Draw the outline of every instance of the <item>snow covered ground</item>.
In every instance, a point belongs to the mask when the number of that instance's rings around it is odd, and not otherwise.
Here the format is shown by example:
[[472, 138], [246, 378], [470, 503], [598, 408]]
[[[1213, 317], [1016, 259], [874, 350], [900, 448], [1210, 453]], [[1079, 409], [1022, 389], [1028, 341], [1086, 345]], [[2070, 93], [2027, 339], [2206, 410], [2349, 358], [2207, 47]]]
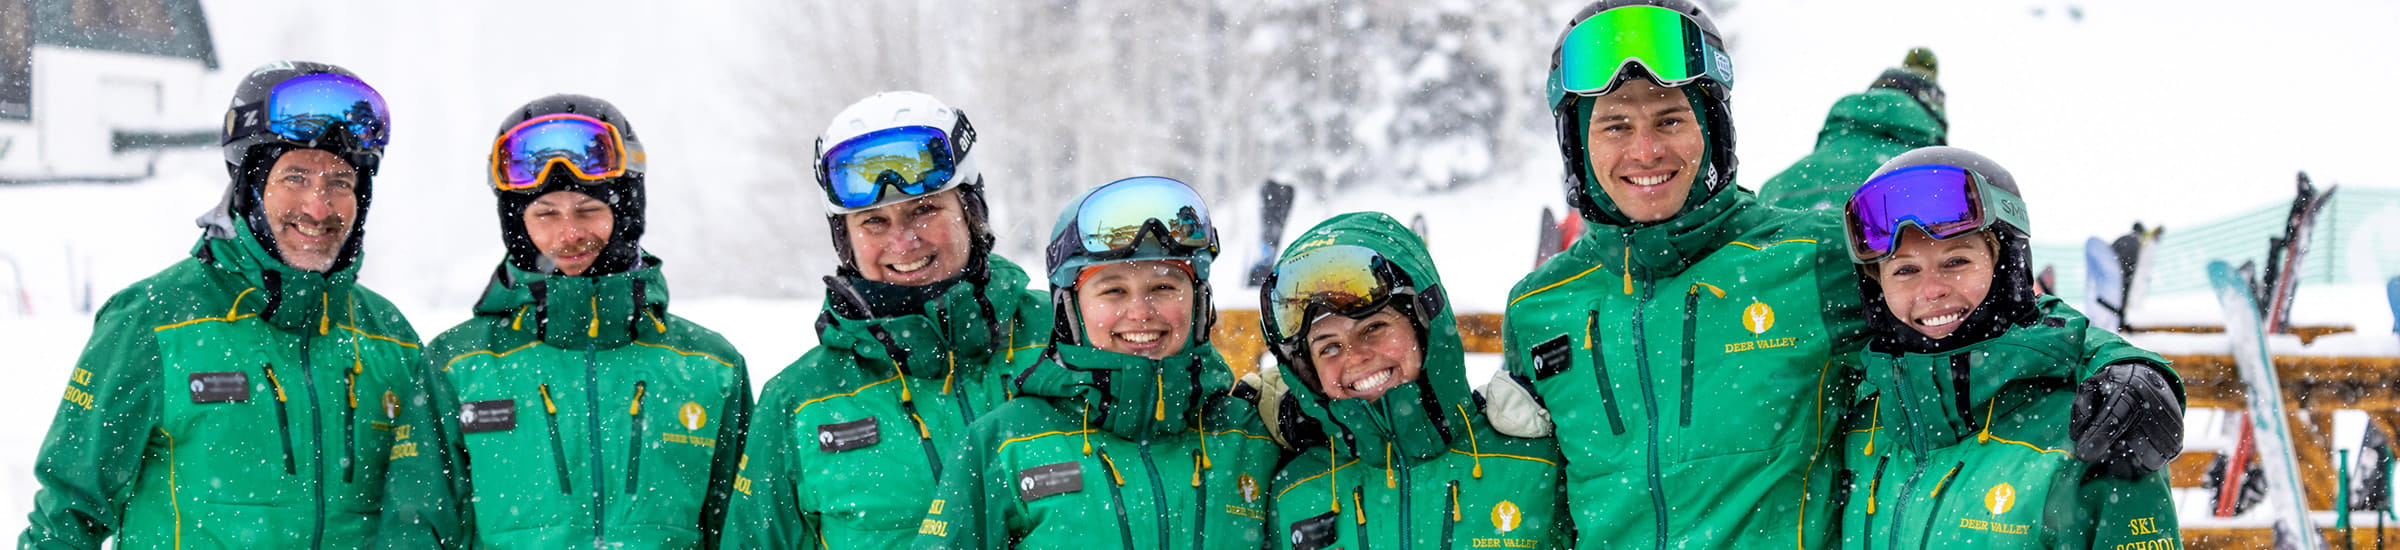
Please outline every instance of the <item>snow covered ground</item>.
[[[2012, 167], [2031, 202], [2038, 241], [2078, 243], [2089, 235], [2115, 235], [2134, 220], [2181, 227], [2288, 199], [2291, 172], [2301, 169], [2340, 185], [2400, 187], [2390, 162], [2388, 129], [2399, 126], [2400, 66], [2384, 61], [2400, 50], [2400, 4], [2370, 0], [2332, 0], [2273, 5], [2225, 0], [2071, 3], [2048, 0], [1935, 3], [1901, 0], [1745, 0], [1719, 23], [1739, 35], [1734, 54], [1742, 65], [1736, 97], [1745, 186], [1754, 187], [1810, 149], [1827, 105], [1862, 86], [1912, 46], [1932, 46], [1941, 55], [1956, 144], [1984, 151]], [[626, 26], [625, 43], [596, 45], [621, 64], [650, 71], [638, 78], [597, 75], [560, 60], [486, 55], [545, 43], [506, 24], [541, 12], [541, 7], [460, 2], [376, 5], [206, 2], [225, 67], [207, 98], [181, 98], [216, 105], [249, 66], [291, 56], [340, 62], [370, 76], [406, 120], [382, 177], [365, 282], [399, 303], [425, 337], [460, 321], [500, 253], [478, 169], [495, 114], [527, 98], [568, 88], [608, 97], [633, 112], [653, 113], [644, 129], [660, 170], [680, 170], [688, 181], [747, 181], [762, 163], [727, 161], [758, 129], [733, 102], [706, 99], [747, 82], [723, 73], [756, 32], [736, 27], [742, 5], [699, 3], [668, 8], [623, 1], [581, 11], [559, 27]], [[0, 258], [16, 268], [31, 314], [19, 314], [13, 297], [0, 297], [0, 348], [10, 350], [16, 379], [1, 385], [0, 536], [21, 531], [33, 491], [30, 464], [91, 321], [76, 308], [77, 281], [88, 279], [95, 302], [186, 253], [196, 234], [189, 221], [217, 198], [224, 172], [213, 151], [165, 157], [157, 180], [127, 186], [0, 187]], [[1340, 211], [1383, 210], [1403, 220], [1422, 213], [1432, 227], [1429, 242], [1460, 312], [1498, 312], [1510, 285], [1531, 266], [1537, 214], [1543, 206], [1568, 216], [1555, 181], [1556, 151], [1538, 148], [1499, 160], [1527, 166], [1530, 176], [1430, 194], [1369, 193], [1298, 198], [1291, 233]], [[726, 334], [748, 358], [757, 385], [812, 345], [816, 304], [806, 299], [763, 299], [678, 287], [673, 311]], [[2400, 355], [2380, 288], [2307, 288], [2292, 314], [2300, 324], [2347, 324], [2360, 332], [2279, 353]], [[1256, 257], [1255, 194], [1214, 198], [1227, 245], [1224, 264], [1245, 266]], [[2215, 325], [2215, 302], [2205, 297], [2157, 296], [2141, 318]], [[677, 206], [681, 193], [706, 193], [705, 185], [654, 190], [655, 235], [672, 234], [706, 210]], [[669, 275], [744, 269], [741, 257], [697, 258], [668, 249]], [[2222, 340], [2155, 338], [2141, 343], [2177, 354], [2222, 350]], [[2195, 449], [2219, 439], [2212, 416], [2191, 426]], [[1045, 223], [1056, 205], [1004, 205]], [[1499, 363], [1494, 356], [1471, 357], [1478, 383]], [[1252, 291], [1222, 290], [1219, 305], [1238, 308]], [[1219, 269], [1218, 288], [1237, 289], [1241, 269]], [[771, 275], [808, 288], [819, 273]], [[321, 20], [378, 21], [334, 29]], [[990, 97], [973, 103], [998, 106], [1020, 98]], [[770, 242], [757, 244], [766, 255], [787, 250]]]

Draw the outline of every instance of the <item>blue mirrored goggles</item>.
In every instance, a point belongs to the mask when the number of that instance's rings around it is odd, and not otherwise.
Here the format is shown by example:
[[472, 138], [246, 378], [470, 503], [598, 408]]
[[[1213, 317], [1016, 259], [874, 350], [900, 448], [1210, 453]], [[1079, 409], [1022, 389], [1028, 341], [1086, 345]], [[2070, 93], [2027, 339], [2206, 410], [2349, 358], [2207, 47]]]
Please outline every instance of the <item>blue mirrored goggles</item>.
[[817, 163], [818, 181], [832, 203], [844, 208], [863, 208], [882, 202], [887, 189], [907, 196], [924, 195], [947, 188], [956, 175], [959, 152], [954, 149], [950, 137], [940, 129], [924, 126], [906, 126], [878, 130], [836, 144], [825, 150]]
[[1092, 191], [1075, 208], [1072, 224], [1065, 229], [1068, 233], [1055, 238], [1046, 252], [1051, 265], [1060, 265], [1067, 257], [1082, 256], [1101, 261], [1128, 259], [1147, 250], [1171, 258], [1182, 258], [1204, 253], [1212, 258], [1218, 251], [1218, 239], [1204, 202], [1194, 190], [1179, 181], [1162, 177], [1136, 177], [1110, 183]]
[[390, 116], [384, 100], [374, 88], [351, 76], [333, 73], [312, 73], [284, 80], [273, 87], [265, 101], [235, 107], [228, 115], [225, 144], [268, 132], [290, 142], [312, 145], [322, 139], [337, 137], [348, 140], [352, 146], [379, 150], [388, 144]]

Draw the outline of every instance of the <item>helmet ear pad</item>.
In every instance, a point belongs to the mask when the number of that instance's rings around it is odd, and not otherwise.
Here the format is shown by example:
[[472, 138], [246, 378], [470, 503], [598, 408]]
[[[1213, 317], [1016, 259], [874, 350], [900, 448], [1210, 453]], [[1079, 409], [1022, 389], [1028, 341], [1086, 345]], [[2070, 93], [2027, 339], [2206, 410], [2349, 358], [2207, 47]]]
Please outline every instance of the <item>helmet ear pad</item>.
[[639, 268], [641, 261], [640, 239], [645, 233], [646, 186], [644, 174], [636, 172], [601, 182], [583, 182], [564, 170], [552, 171], [540, 186], [527, 192], [500, 191], [496, 203], [500, 221], [502, 238], [510, 264], [523, 271], [550, 274], [557, 269], [539, 249], [529, 233], [524, 218], [526, 209], [542, 196], [555, 191], [573, 191], [588, 195], [609, 205], [613, 222], [608, 242], [592, 265], [581, 275], [589, 276], [619, 273]]

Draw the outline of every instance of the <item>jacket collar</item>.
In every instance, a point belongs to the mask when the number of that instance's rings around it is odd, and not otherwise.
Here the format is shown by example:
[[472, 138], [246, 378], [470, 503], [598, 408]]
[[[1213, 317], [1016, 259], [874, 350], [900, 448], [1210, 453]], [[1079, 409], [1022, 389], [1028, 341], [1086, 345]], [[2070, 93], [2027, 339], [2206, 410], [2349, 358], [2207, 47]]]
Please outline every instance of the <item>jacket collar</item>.
[[1743, 224], [1734, 223], [1737, 218], [1751, 211], [1756, 199], [1750, 191], [1737, 187], [1730, 187], [1720, 191], [1689, 211], [1658, 223], [1629, 225], [1591, 224], [1576, 246], [1590, 263], [1617, 267], [1620, 275], [1631, 281], [1652, 281], [1673, 277], [1725, 244]]
[[1084, 429], [1094, 429], [1132, 440], [1145, 441], [1173, 437], [1199, 424], [1208, 395], [1229, 393], [1232, 383], [1230, 372], [1213, 345], [1199, 344], [1159, 359], [1105, 351], [1087, 346], [1056, 344], [1046, 351], [1044, 360], [1028, 370], [1020, 384], [1020, 394], [1046, 397], [1082, 408]]
[[662, 318], [669, 298], [661, 269], [661, 260], [644, 254], [642, 266], [625, 272], [594, 276], [547, 275], [518, 269], [503, 261], [475, 307], [477, 314], [509, 316], [505, 329], [541, 340], [554, 347], [573, 349], [614, 349], [636, 340], [642, 332], [663, 333], [667, 330]]
[[917, 378], [940, 378], [950, 375], [954, 364], [981, 364], [1005, 346], [1013, 345], [1011, 327], [1005, 326], [1025, 304], [1025, 293], [1020, 291], [1030, 281], [1021, 268], [997, 256], [990, 256], [986, 281], [962, 281], [926, 303], [921, 312], [856, 320], [836, 313], [829, 296], [816, 324], [821, 345], [864, 359], [863, 364], [886, 362], [897, 365], [901, 372]]
[[319, 273], [290, 267], [270, 254], [250, 232], [249, 224], [236, 219], [231, 223], [233, 234], [228, 237], [203, 237], [195, 246], [191, 254], [214, 267], [234, 274], [251, 287], [235, 304], [236, 312], [257, 315], [282, 330], [312, 330], [319, 334], [329, 333], [335, 326], [351, 324], [350, 295], [361, 262], [354, 261], [333, 273]]

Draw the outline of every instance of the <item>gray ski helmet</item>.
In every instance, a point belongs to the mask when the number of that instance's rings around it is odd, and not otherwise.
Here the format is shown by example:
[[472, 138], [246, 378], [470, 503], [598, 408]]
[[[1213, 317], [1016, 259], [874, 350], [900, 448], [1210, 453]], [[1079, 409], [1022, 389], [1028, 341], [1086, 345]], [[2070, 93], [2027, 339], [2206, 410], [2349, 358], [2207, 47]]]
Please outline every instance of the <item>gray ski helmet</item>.
[[486, 176], [496, 196], [503, 239], [511, 265], [526, 271], [547, 273], [556, 269], [548, 264], [528, 234], [523, 217], [524, 210], [538, 197], [556, 191], [576, 191], [609, 204], [613, 224], [609, 242], [584, 276], [623, 272], [639, 266], [641, 250], [638, 242], [645, 232], [646, 166], [640, 157], [644, 148], [630, 120], [612, 104], [599, 98], [574, 94], [555, 94], [530, 101], [506, 114], [495, 133], [496, 138], [530, 119], [552, 114], [581, 114], [614, 127], [629, 157], [620, 176], [593, 180], [582, 179], [571, 170], [549, 170], [546, 178], [533, 188], [507, 189], [500, 185], [497, 155], [488, 159]]
[[[1927, 339], [1891, 314], [1878, 282], [1872, 276], [1876, 263], [1857, 266], [1867, 322], [1879, 348], [1908, 352], [1942, 352], [1998, 336], [2012, 326], [2031, 322], [2040, 316], [2031, 259], [2029, 228], [1997, 219], [1983, 228], [1996, 244], [1993, 279], [1985, 299], [1969, 315], [1958, 331], [1940, 341]], [[1965, 149], [1947, 146], [1929, 146], [1908, 151], [1884, 163], [1868, 180], [1909, 167], [1936, 165], [1954, 167], [1968, 171], [1995, 188], [2023, 196], [2011, 173], [1992, 159]]]
[[[1561, 64], [1565, 48], [1575, 26], [1600, 13], [1621, 7], [1648, 6], [1663, 8], [1682, 14], [1700, 31], [1705, 42], [1722, 51], [1722, 37], [1708, 14], [1699, 6], [1686, 0], [1598, 0], [1584, 7], [1565, 25], [1552, 49], [1546, 90], [1565, 167], [1564, 180], [1569, 203], [1588, 221], [1613, 225], [1633, 224], [1610, 201], [1592, 178], [1585, 141], [1589, 113], [1594, 95], [1566, 92]], [[1719, 56], [1724, 78], [1706, 75], [1683, 85], [1701, 118], [1707, 144], [1704, 171], [1695, 177], [1694, 189], [1678, 214], [1699, 205], [1733, 184], [1738, 163], [1735, 153], [1735, 135], [1730, 113], [1731, 58]], [[1658, 79], [1645, 70], [1628, 70], [1618, 76], [1620, 80], [1646, 77], [1656, 83]]]
[[263, 248], [278, 261], [283, 260], [260, 207], [267, 174], [284, 153], [301, 148], [326, 151], [347, 162], [356, 172], [355, 191], [357, 210], [352, 229], [329, 271], [348, 269], [360, 255], [373, 196], [373, 181], [389, 137], [390, 117], [381, 95], [348, 70], [332, 64], [302, 61], [278, 61], [259, 66], [243, 78], [230, 102], [218, 137], [230, 180], [218, 206], [197, 220], [214, 237], [231, 237], [233, 220], [242, 218]]

